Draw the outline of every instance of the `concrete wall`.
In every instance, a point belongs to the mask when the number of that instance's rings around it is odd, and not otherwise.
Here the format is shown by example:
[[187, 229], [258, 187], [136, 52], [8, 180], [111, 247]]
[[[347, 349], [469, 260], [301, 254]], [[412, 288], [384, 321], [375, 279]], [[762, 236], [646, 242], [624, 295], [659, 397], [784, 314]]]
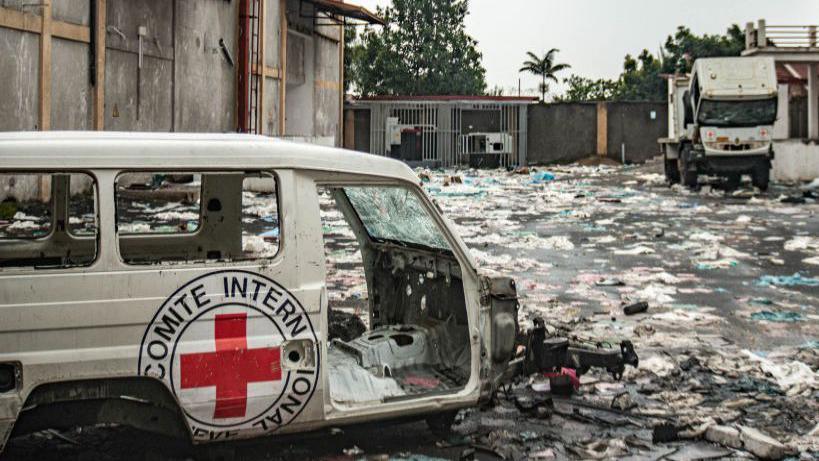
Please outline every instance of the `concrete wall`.
[[528, 163], [533, 164], [544, 164], [562, 162], [570, 162], [594, 155], [596, 148], [596, 103], [557, 103], [548, 105], [540, 104], [529, 106], [528, 111]]
[[177, 79], [175, 83], [175, 131], [204, 131], [221, 132], [234, 131], [236, 127], [236, 70], [223, 55], [219, 42], [223, 41], [231, 51], [235, 63], [238, 59], [237, 30], [238, 2], [190, 0], [177, 0], [176, 15], [176, 43], [177, 53], [174, 72]]
[[[106, 130], [131, 131], [173, 131], [174, 46], [174, 2], [158, 2], [151, 0], [108, 0], [107, 5], [107, 22], [105, 77], [105, 117], [104, 122]], [[138, 30], [141, 25], [147, 28], [147, 34], [143, 39], [142, 68], [139, 68], [139, 45]]]
[[85, 130], [93, 128], [92, 88], [89, 84], [89, 56], [87, 44], [56, 38], [52, 38], [52, 66], [60, 71], [52, 75], [51, 86], [51, 130]]
[[339, 119], [341, 99], [340, 97], [339, 66], [340, 65], [338, 43], [322, 35], [317, 35], [314, 41], [315, 46], [314, 67], [314, 125], [315, 135], [321, 137], [336, 137], [339, 132]]
[[341, 145], [341, 110], [343, 85], [340, 80], [340, 66], [339, 41], [341, 37], [341, 27], [322, 25], [325, 21], [312, 22], [311, 16], [315, 14], [309, 3], [302, 3], [297, 0], [287, 0], [288, 31], [287, 38], [286, 121], [285, 136], [296, 139], [313, 137], [315, 142], [325, 145]]
[[[265, 22], [265, 66], [276, 69], [281, 69], [280, 43], [281, 37], [280, 0], [264, 0], [266, 21]], [[279, 128], [279, 100], [280, 94], [279, 79], [268, 76], [265, 79], [265, 87], [261, 129], [263, 135], [274, 136], [281, 135]]]
[[[598, 104], [593, 102], [541, 104], [530, 106], [528, 112], [528, 163], [541, 164], [571, 162], [595, 155], [602, 155], [621, 161], [621, 147], [624, 143], [627, 163], [640, 163], [656, 155], [659, 151], [657, 139], [666, 136], [668, 128], [667, 105], [662, 103], [624, 102], [609, 102], [602, 105], [603, 114], [598, 114]], [[597, 127], [599, 116], [605, 117]]]
[[296, 32], [288, 32], [287, 45], [287, 56], [286, 105], [287, 109], [286, 122], [286, 135], [291, 136], [310, 136], [314, 129], [314, 120], [313, 113], [314, 107], [315, 85], [314, 66], [315, 38]]
[[[105, 130], [135, 131], [231, 132], [237, 129], [238, 1], [184, 0], [106, 0], [103, 123]], [[259, 131], [263, 134], [329, 145], [339, 145], [341, 95], [339, 43], [341, 28], [336, 26], [313, 26], [313, 12], [304, 16], [299, 0], [287, 0], [286, 12], [281, 7], [281, 0], [265, 0], [265, 83]], [[51, 0], [52, 20], [67, 23], [72, 30], [82, 26], [86, 38], [62, 38], [53, 33], [51, 39], [50, 130], [91, 130], [96, 128], [94, 110], [96, 89], [93, 85], [89, 38], [93, 36], [91, 0]], [[41, 23], [41, 3], [24, 0], [0, 0], [0, 13], [14, 19], [24, 15], [24, 22], [0, 29], [0, 131], [41, 130], [40, 103], [40, 34], [20, 30]], [[283, 134], [280, 129], [280, 81], [284, 60], [281, 52], [282, 14], [286, 14], [287, 22], [307, 45], [290, 53], [293, 64], [286, 73], [294, 80], [288, 88], [287, 100], [293, 100], [287, 109], [295, 129]], [[9, 184], [0, 184], [0, 201], [11, 194], [21, 201], [38, 197], [44, 181], [22, 178], [11, 193]], [[140, 68], [139, 26], [147, 29], [142, 41], [142, 64]], [[234, 63], [225, 57], [219, 42], [224, 43]]]
[[0, 86], [0, 130], [4, 131], [21, 130], [38, 130], [38, 105], [39, 97], [38, 74], [39, 36], [36, 34], [3, 28], [0, 28], [0, 81], [4, 82]]
[[[108, 0], [106, 10], [106, 39], [103, 122], [105, 130], [146, 131], [229, 132], [237, 129], [238, 1], [182, 0]], [[314, 26], [314, 12], [305, 12], [299, 0], [287, 0], [287, 9], [281, 9], [282, 0], [264, 0], [265, 82], [259, 130], [263, 135], [286, 135], [320, 139], [322, 143], [340, 144], [340, 113], [341, 95], [339, 43], [341, 28], [336, 26]], [[94, 32], [91, 15], [92, 0], [51, 0], [53, 20], [85, 27], [86, 38], [70, 40], [52, 35], [50, 130], [94, 130], [95, 89], [92, 83], [88, 37]], [[0, 131], [40, 129], [39, 100], [40, 34], [0, 26]], [[280, 132], [281, 80], [284, 58], [281, 54], [283, 13], [287, 19], [287, 28], [303, 38], [301, 50], [288, 47], [292, 66], [288, 66], [287, 100], [293, 100], [287, 107], [290, 130]], [[0, 9], [20, 11], [27, 15], [27, 23], [40, 24], [41, 6], [22, 0], [0, 0]], [[139, 66], [139, 26], [147, 28], [142, 45], [142, 67]], [[224, 56], [220, 42], [224, 43], [234, 63]]]
[[819, 141], [814, 141], [790, 139], [786, 140], [774, 141], [774, 147], [775, 157], [773, 163], [773, 178], [777, 181], [790, 182], [805, 181], [809, 181], [819, 177]]
[[790, 90], [788, 84], [778, 84], [777, 113], [777, 118], [774, 124], [772, 132], [772, 138], [777, 140], [782, 139], [788, 139], [790, 132], [789, 109], [789, 94]]
[[656, 140], [667, 135], [668, 125], [667, 104], [663, 103], [635, 102], [615, 102], [606, 104], [607, 110], [607, 157], [621, 161], [621, 149], [625, 148], [625, 158], [628, 163], [642, 163], [660, 153], [660, 147]]

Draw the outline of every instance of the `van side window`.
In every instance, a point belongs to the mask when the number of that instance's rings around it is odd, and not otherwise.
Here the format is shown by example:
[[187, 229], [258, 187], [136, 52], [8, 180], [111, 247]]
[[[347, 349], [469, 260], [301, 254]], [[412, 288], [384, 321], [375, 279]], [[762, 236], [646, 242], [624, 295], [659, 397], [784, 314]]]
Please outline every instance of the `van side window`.
[[97, 258], [97, 228], [96, 183], [90, 175], [83, 173], [40, 173], [9, 172], [0, 174], [0, 267], [64, 268], [90, 265]]
[[242, 261], [274, 257], [278, 251], [280, 234], [276, 178], [269, 172], [128, 172], [119, 175], [116, 180], [117, 228], [120, 254], [127, 264], [146, 264], [218, 261]]

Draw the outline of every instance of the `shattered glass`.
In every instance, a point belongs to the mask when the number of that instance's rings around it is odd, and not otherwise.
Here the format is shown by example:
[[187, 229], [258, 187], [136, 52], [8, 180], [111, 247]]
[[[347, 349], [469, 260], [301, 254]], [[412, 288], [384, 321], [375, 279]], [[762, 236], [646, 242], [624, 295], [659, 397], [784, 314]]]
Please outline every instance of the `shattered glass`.
[[345, 187], [344, 190], [370, 236], [374, 239], [408, 243], [437, 249], [450, 250], [450, 246], [440, 231], [439, 227], [423, 206], [416, 195], [408, 189], [397, 187], [369, 186]]

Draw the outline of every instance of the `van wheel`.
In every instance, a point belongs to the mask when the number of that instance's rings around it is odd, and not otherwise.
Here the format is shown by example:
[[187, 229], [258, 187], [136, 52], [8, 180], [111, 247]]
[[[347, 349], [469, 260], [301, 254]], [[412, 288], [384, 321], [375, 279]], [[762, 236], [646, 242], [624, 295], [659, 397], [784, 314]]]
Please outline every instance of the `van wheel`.
[[665, 168], [664, 168], [666, 179], [672, 184], [676, 184], [680, 182], [680, 171], [678, 167], [676, 159], [665, 159]]
[[756, 187], [763, 191], [767, 190], [769, 185], [770, 171], [770, 165], [766, 162], [758, 162], [754, 168], [752, 175], [752, 184]]
[[437, 437], [448, 437], [452, 432], [452, 426], [458, 413], [457, 409], [452, 411], [447, 411], [430, 415], [426, 417], [426, 421], [429, 428], [433, 435]]

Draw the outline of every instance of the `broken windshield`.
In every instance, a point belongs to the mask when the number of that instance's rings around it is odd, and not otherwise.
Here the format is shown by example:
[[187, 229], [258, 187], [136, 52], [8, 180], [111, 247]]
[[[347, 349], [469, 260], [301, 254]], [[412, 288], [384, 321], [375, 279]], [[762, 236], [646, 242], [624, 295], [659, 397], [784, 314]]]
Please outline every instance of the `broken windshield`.
[[400, 187], [378, 186], [362, 186], [360, 187], [345, 187], [344, 191], [361, 220], [369, 235], [374, 239], [395, 241], [439, 249], [450, 250], [450, 247], [434, 220], [414, 193], [408, 189]]
[[698, 116], [698, 121], [701, 125], [710, 126], [743, 126], [772, 125], [776, 119], [777, 99], [766, 99], [764, 100], [734, 101], [724, 101], [702, 100]]

